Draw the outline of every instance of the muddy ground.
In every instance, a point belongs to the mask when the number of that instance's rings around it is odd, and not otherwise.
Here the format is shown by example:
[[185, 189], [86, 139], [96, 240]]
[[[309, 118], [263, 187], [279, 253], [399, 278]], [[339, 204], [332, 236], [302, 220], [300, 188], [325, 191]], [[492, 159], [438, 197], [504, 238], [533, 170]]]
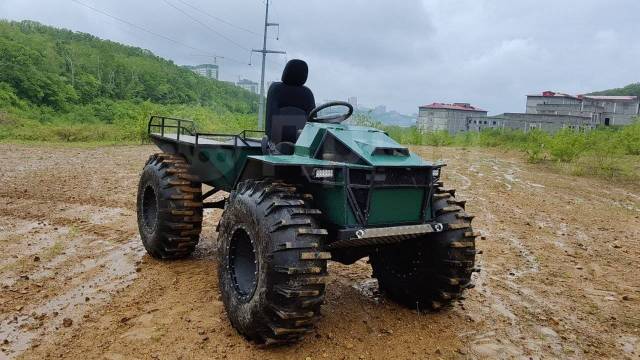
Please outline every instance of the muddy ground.
[[245, 358], [338, 359], [413, 358], [640, 358], [640, 185], [614, 185], [602, 180], [561, 175], [523, 161], [518, 154], [488, 150], [415, 148], [426, 158], [444, 158], [449, 164], [443, 173], [447, 185], [457, 188], [460, 197], [468, 199], [468, 212], [477, 215], [473, 226], [484, 234], [477, 247], [484, 252], [477, 258], [482, 271], [474, 277], [476, 288], [466, 293], [466, 300], [445, 312], [424, 314], [395, 305], [381, 297], [365, 260], [349, 267], [331, 263], [327, 300], [318, 328], [302, 343], [288, 347], [262, 349], [247, 343], [229, 326], [218, 293], [214, 248], [219, 210], [208, 211], [201, 242], [192, 259], [163, 263], [145, 255], [136, 231], [135, 198], [138, 175], [148, 155], [155, 151], [153, 146], [96, 148], [92, 149], [0, 145], [0, 358], [140, 359]]

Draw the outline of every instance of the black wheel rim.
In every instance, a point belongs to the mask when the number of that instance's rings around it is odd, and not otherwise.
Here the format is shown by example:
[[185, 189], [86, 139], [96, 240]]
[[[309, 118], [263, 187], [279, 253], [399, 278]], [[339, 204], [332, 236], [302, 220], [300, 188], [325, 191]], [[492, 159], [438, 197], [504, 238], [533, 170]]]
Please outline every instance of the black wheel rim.
[[240, 228], [235, 230], [231, 239], [229, 251], [229, 269], [232, 281], [235, 289], [241, 299], [246, 300], [251, 298], [255, 290], [257, 283], [257, 273], [258, 267], [254, 245], [248, 233], [244, 229]]
[[152, 232], [155, 228], [157, 220], [158, 207], [156, 195], [154, 188], [151, 186], [147, 186], [144, 191], [142, 201], [142, 205], [143, 223], [144, 227], [148, 232]]

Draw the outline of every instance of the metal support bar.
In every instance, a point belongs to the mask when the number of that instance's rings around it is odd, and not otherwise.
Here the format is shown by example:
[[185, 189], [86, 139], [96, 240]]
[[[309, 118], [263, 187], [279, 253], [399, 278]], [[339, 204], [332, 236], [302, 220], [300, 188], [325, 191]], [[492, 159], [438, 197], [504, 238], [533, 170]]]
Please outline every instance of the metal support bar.
[[202, 200], [204, 200], [215, 194], [221, 190], [218, 188], [214, 188], [210, 190], [209, 191], [202, 195]]
[[224, 209], [224, 206], [227, 200], [226, 198], [221, 200], [209, 203], [203, 203], [203, 207], [204, 209], [213, 208]]
[[379, 245], [398, 243], [405, 240], [414, 239], [426, 234], [443, 231], [444, 229], [443, 225], [439, 223], [426, 224], [378, 228], [359, 229], [355, 233], [355, 237], [336, 241], [328, 245], [329, 249], [364, 246]]

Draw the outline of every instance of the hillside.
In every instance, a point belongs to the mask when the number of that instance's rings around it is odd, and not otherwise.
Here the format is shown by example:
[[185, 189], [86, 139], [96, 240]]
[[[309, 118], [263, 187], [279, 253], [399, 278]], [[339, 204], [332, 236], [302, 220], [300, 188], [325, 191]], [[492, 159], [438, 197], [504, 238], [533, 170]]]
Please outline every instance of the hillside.
[[593, 95], [616, 96], [640, 96], [640, 83], [633, 83], [621, 88], [610, 89], [591, 93], [588, 95]]
[[370, 109], [361, 107], [356, 110], [356, 115], [360, 115], [366, 117], [375, 122], [377, 122], [387, 126], [396, 126], [407, 127], [415, 125], [416, 117], [402, 114], [396, 111], [390, 111], [382, 110], [378, 107], [379, 108]]
[[[6, 131], [0, 132], [0, 138], [13, 138], [36, 141], [39, 136], [36, 132], [66, 132], [90, 125], [117, 136], [76, 140], [135, 140], [141, 135], [138, 130], [148, 114], [153, 112], [191, 117], [201, 121], [206, 128], [233, 129], [248, 124], [256, 111], [257, 96], [229, 84], [203, 78], [146, 50], [100, 39], [92, 35], [47, 26], [31, 21], [13, 22], [0, 20], [0, 124]], [[73, 136], [66, 136], [63, 140], [74, 140]]]

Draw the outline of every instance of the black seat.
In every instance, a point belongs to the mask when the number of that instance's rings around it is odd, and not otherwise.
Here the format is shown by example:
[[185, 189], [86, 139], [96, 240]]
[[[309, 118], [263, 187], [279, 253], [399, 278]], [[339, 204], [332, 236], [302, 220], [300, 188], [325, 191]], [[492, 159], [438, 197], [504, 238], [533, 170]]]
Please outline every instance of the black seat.
[[280, 149], [284, 150], [283, 153], [293, 153], [293, 148], [292, 144], [296, 142], [300, 130], [304, 128], [308, 115], [315, 106], [315, 101], [314, 96], [310, 89], [304, 86], [308, 76], [308, 67], [305, 61], [294, 59], [288, 62], [285, 67], [282, 75], [281, 82], [275, 82], [270, 86], [267, 94], [266, 107], [265, 132], [270, 142]]

